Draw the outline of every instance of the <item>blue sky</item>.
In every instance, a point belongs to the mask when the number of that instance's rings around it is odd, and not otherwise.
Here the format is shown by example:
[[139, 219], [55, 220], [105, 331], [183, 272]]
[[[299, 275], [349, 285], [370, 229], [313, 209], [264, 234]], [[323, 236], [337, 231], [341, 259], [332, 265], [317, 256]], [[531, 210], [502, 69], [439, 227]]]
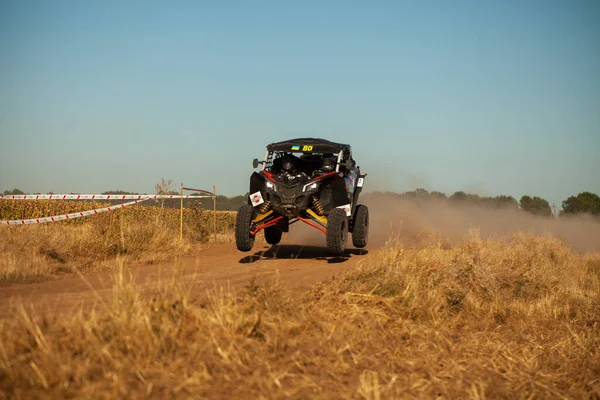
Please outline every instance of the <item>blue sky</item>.
[[557, 203], [584, 190], [600, 192], [600, 2], [590, 1], [257, 1], [14, 1], [4, 0], [0, 6], [0, 190], [18, 188], [30, 192], [95, 192], [118, 189], [151, 193], [162, 177], [204, 189], [216, 185], [219, 193], [231, 195], [247, 192], [252, 158], [263, 156], [265, 144], [294, 137], [316, 136], [350, 143], [372, 190], [404, 191], [420, 187], [452, 193], [458, 189], [488, 195], [537, 195]]

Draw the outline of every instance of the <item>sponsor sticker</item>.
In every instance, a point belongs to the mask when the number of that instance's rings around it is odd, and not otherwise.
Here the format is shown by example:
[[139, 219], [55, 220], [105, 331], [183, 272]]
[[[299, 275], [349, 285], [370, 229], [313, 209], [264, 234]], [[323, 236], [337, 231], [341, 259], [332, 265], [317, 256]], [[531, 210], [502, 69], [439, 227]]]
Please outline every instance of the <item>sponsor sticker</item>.
[[343, 209], [346, 213], [347, 216], [351, 216], [351, 208], [350, 204], [345, 204], [347, 205], [338, 206], [337, 208]]
[[264, 200], [260, 191], [258, 191], [254, 193], [249, 195], [251, 203], [253, 206], [257, 206], [264, 203]]
[[291, 149], [293, 151], [295, 151], [300, 150], [300, 146], [292, 146]]

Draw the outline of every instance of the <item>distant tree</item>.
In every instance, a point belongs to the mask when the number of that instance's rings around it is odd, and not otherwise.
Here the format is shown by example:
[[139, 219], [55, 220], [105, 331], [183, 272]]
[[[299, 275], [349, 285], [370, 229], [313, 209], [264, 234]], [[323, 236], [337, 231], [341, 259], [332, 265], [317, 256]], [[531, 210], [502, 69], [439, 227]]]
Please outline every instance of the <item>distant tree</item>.
[[532, 197], [526, 195], [521, 197], [520, 202], [520, 208], [535, 215], [544, 216], [548, 216], [548, 217], [552, 215], [552, 211], [549, 204], [546, 200], [536, 196]]
[[[409, 191], [396, 195], [402, 198], [409, 199], [418, 203], [425, 201], [444, 201], [448, 199], [445, 193], [437, 191], [428, 192], [426, 189], [418, 188], [413, 191]], [[385, 193], [389, 195], [394, 193]], [[382, 193], [376, 192], [374, 192], [380, 194]]]
[[405, 198], [416, 200], [420, 200], [425, 199], [429, 197], [429, 194], [427, 190], [422, 188], [417, 188], [416, 190], [412, 191], [407, 191], [403, 193], [400, 194], [400, 197]]
[[6, 190], [2, 193], [5, 195], [21, 195], [25, 194], [24, 192], [19, 189], [14, 189], [10, 191], [8, 190]]
[[[155, 184], [155, 195], [179, 195], [180, 193], [174, 189], [173, 183], [171, 179], [166, 180], [161, 177], [161, 181], [162, 182]], [[181, 205], [177, 199], [159, 199], [153, 204], [159, 204], [163, 209], [164, 207], [171, 208], [178, 207]], [[149, 205], [153, 205], [150, 202]]]
[[[217, 210], [222, 211], [237, 211], [242, 204], [247, 204], [248, 198], [249, 193], [245, 193], [247, 194], [230, 197], [222, 195], [217, 195], [216, 202]], [[191, 198], [184, 201], [184, 206], [190, 206], [193, 204], [197, 207], [208, 210], [212, 210], [214, 206], [213, 198], [203, 198], [197, 199]], [[193, 197], [199, 196], [202, 194], [192, 194]]]
[[518, 201], [513, 197], [511, 196], [501, 195], [493, 198], [489, 198], [491, 199], [492, 206], [496, 208], [500, 208], [517, 209], [519, 205]]
[[221, 196], [217, 196], [217, 209], [227, 211], [237, 211], [243, 204], [247, 204], [247, 196], [238, 195], [238, 196], [231, 197]]
[[457, 191], [450, 196], [449, 200], [456, 202], [460, 202], [468, 200], [469, 196], [463, 191]]
[[434, 191], [430, 193], [430, 196], [435, 199], [444, 200], [448, 199], [447, 198], [447, 195], [444, 193], [438, 191]]
[[562, 202], [563, 211], [561, 211], [561, 215], [566, 214], [572, 214], [587, 213], [595, 215], [600, 215], [600, 196], [590, 192], [582, 192], [575, 196], [571, 196], [566, 200]]
[[462, 191], [458, 191], [450, 196], [449, 201], [456, 203], [460, 203], [474, 205], [485, 205], [485, 199], [475, 194], [469, 194]]
[[109, 195], [136, 195], [141, 193], [138, 193], [130, 192], [119, 190], [112, 190], [108, 191], [102, 192], [102, 194]]
[[173, 183], [171, 179], [166, 180], [163, 178], [161, 178], [161, 182], [156, 184], [155, 185], [155, 191], [157, 195], [177, 194], [173, 189]]

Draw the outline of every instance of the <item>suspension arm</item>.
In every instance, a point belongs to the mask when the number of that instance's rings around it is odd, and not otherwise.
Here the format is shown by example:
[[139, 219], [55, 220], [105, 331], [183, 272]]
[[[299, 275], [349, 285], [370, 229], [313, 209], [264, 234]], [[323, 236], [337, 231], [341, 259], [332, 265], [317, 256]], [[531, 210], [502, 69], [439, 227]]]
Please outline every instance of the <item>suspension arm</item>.
[[281, 220], [285, 217], [281, 216], [267, 222], [256, 227], [251, 233], [252, 236], [256, 235], [259, 231], [268, 227], [275, 225]]

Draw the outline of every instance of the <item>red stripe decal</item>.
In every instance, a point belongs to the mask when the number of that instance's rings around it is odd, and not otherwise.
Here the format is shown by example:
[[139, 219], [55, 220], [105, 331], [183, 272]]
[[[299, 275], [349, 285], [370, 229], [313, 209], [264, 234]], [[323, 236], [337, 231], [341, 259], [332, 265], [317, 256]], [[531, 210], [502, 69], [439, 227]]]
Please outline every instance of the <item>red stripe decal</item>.
[[273, 182], [275, 182], [275, 180], [272, 175], [272, 174], [264, 170], [262, 171], [265, 176], [270, 180]]
[[337, 174], [334, 170], [333, 172], [327, 173], [323, 175], [318, 176], [308, 181], [307, 184], [318, 181], [326, 177], [331, 176]]

